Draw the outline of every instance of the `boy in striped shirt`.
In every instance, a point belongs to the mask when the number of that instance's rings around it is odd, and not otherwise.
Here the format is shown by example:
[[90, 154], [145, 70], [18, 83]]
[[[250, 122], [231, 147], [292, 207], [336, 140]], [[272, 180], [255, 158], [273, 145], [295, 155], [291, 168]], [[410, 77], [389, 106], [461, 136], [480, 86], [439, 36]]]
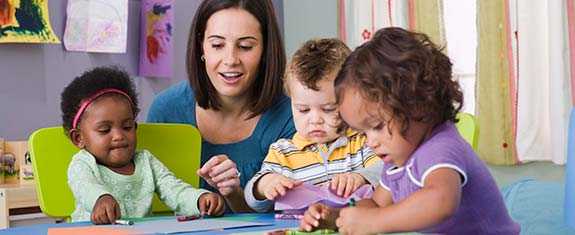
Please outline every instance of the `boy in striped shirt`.
[[331, 191], [342, 197], [348, 197], [361, 186], [367, 184], [377, 185], [383, 162], [364, 144], [367, 139], [364, 135], [343, 127], [339, 116], [333, 82], [340, 68], [350, 51], [344, 43], [337, 39], [318, 39], [306, 42], [294, 55], [284, 77], [284, 87], [291, 100], [293, 116], [297, 132], [292, 139], [281, 139], [272, 144], [259, 172], [248, 182], [245, 188], [245, 195], [246, 201], [251, 208], [258, 212], [265, 212], [273, 210], [274, 201], [283, 196], [290, 190], [304, 182], [315, 185], [329, 184]]

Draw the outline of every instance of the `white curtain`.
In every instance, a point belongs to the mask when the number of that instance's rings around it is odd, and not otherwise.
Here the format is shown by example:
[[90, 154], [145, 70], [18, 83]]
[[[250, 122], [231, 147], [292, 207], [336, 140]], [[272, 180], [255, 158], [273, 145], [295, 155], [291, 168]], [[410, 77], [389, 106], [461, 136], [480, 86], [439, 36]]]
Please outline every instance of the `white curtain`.
[[562, 0], [550, 0], [546, 1], [534, 0], [512, 0], [510, 6], [511, 30], [517, 32], [513, 48], [516, 59], [517, 83], [517, 150], [519, 160], [523, 162], [548, 160], [558, 164], [566, 163], [568, 121], [570, 109], [569, 59], [566, 3]]
[[341, 13], [339, 17], [343, 17], [342, 23], [339, 30], [343, 32], [342, 38], [352, 50], [371, 38], [376, 31], [381, 28], [393, 26], [397, 27], [408, 28], [408, 0], [339, 0]]

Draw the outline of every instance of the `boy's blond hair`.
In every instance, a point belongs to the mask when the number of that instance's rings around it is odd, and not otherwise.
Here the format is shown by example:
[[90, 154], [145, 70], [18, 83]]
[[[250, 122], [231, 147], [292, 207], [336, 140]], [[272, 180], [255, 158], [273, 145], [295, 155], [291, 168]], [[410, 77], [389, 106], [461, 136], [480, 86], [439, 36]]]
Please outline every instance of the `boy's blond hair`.
[[333, 38], [329, 38], [327, 39], [313, 39], [309, 40], [295, 52], [286, 70], [284, 77], [284, 89], [287, 95], [290, 96], [289, 83], [289, 79], [296, 79], [307, 87], [315, 91], [318, 91], [317, 82], [323, 79], [328, 75], [339, 70], [341, 66], [351, 51], [341, 40]]

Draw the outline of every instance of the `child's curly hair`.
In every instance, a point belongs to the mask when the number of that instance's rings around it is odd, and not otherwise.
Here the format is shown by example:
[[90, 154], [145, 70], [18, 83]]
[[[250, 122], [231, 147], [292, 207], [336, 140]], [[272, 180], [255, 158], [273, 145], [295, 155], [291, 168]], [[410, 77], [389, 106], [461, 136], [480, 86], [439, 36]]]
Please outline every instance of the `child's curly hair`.
[[435, 125], [450, 120], [456, 122], [456, 115], [461, 109], [463, 102], [463, 96], [458, 83], [452, 79], [452, 64], [447, 56], [440, 51], [443, 49], [434, 44], [425, 34], [417, 33], [394, 27], [379, 29], [372, 39], [353, 51], [343, 65], [335, 81], [337, 96], [341, 101], [342, 90], [351, 87], [357, 88], [360, 94], [368, 101], [380, 104], [381, 109], [391, 110], [391, 120], [397, 120], [400, 125], [403, 136], [409, 128], [411, 121], [423, 122]]
[[[96, 93], [104, 89], [113, 88], [122, 91], [128, 95], [132, 102], [132, 110], [135, 118], [139, 112], [137, 96], [134, 84], [127, 73], [118, 67], [97, 67], [93, 69], [85, 72], [81, 76], [77, 77], [67, 86], [66, 86], [61, 94], [61, 106], [63, 126], [67, 134], [72, 127], [73, 120], [82, 102]], [[117, 95], [119, 94], [110, 93], [109, 95]]]
[[310, 89], [318, 92], [317, 82], [325, 78], [325, 76], [333, 72], [337, 72], [351, 51], [343, 42], [338, 39], [332, 38], [327, 38], [323, 39], [312, 39], [305, 42], [294, 54], [289, 64], [284, 77], [284, 90], [289, 96], [289, 84], [288, 79], [296, 79]]

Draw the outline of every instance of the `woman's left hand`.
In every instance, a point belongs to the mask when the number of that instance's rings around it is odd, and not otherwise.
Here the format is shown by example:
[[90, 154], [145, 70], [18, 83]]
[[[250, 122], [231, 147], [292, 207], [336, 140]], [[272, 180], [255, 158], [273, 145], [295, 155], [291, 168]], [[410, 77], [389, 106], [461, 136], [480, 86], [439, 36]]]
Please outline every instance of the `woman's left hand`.
[[209, 184], [213, 187], [218, 189], [219, 193], [223, 196], [227, 196], [236, 191], [241, 191], [239, 173], [236, 164], [225, 155], [222, 154], [211, 157], [196, 173], [203, 178]]

